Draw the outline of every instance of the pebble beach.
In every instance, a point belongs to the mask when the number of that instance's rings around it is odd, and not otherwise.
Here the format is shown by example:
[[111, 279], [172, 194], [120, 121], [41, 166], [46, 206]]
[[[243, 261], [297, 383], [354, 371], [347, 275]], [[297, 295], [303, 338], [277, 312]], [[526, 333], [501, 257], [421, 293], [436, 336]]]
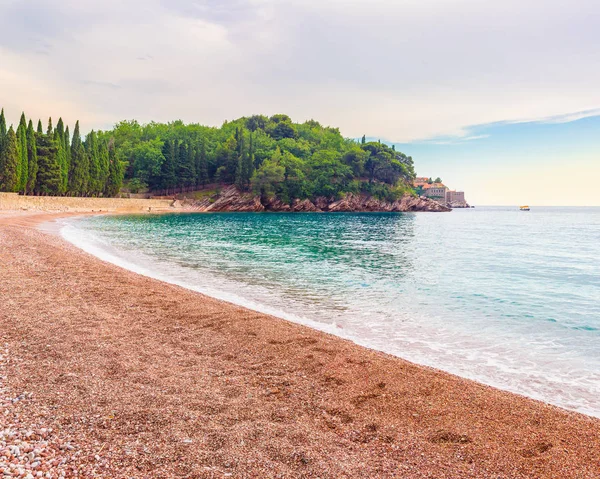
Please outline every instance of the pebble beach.
[[85, 254], [53, 234], [40, 231], [37, 226], [53, 215], [0, 213], [0, 478], [18, 477], [195, 478], [239, 477], [346, 478], [596, 478], [600, 476], [600, 421], [365, 348], [339, 338], [129, 272]]

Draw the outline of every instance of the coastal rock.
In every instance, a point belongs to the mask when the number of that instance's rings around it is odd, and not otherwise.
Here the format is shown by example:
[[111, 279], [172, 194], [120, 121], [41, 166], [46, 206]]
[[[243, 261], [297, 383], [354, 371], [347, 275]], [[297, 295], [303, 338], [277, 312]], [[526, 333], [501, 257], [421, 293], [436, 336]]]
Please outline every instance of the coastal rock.
[[324, 211], [328, 211], [329, 210], [329, 206], [333, 201], [333, 199], [329, 199], [325, 197], [317, 197], [314, 202], [314, 204], [318, 210]]
[[419, 197], [404, 195], [397, 204], [397, 208], [393, 211], [401, 211], [405, 212], [414, 211], [443, 212], [451, 211], [451, 209], [444, 206], [429, 198], [423, 196]]
[[272, 197], [274, 198], [270, 198], [263, 202], [263, 207], [264, 205], [265, 210], [277, 212], [288, 212], [292, 209], [289, 204], [285, 203], [278, 198]]
[[295, 199], [292, 205], [292, 211], [297, 212], [318, 212], [322, 211], [314, 205], [311, 201], [307, 199], [303, 200]]
[[418, 197], [410, 195], [406, 195], [394, 202], [379, 199], [363, 194], [349, 194], [339, 200], [329, 199], [325, 197], [319, 197], [315, 199], [314, 203], [307, 199], [303, 200], [295, 199], [290, 205], [275, 197], [261, 200], [260, 196], [255, 196], [249, 193], [242, 193], [234, 186], [230, 186], [223, 189], [218, 195], [197, 200], [190, 200], [186, 199], [182, 202], [184, 209], [203, 212], [245, 211], [250, 212], [272, 211], [287, 212], [318, 212], [322, 211], [337, 212], [406, 212], [421, 211], [440, 212], [451, 211], [449, 208], [425, 197]]
[[446, 206], [452, 209], [461, 208], [470, 208], [470, 205], [466, 202], [451, 202], [446, 204]]
[[224, 188], [216, 197], [206, 198], [199, 200], [185, 200], [184, 205], [185, 209], [190, 209], [195, 211], [208, 212], [258, 212], [266, 210], [260, 201], [260, 197], [245, 193], [241, 193], [234, 185]]

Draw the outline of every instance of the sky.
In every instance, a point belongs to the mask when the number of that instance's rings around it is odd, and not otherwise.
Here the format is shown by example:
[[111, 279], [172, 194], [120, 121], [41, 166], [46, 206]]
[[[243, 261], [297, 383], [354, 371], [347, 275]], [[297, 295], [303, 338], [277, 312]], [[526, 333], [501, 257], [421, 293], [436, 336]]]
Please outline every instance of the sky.
[[83, 131], [108, 128], [121, 119], [136, 119], [141, 122], [176, 120], [220, 126], [223, 120], [256, 114], [288, 113], [296, 122], [314, 118], [324, 124], [339, 127], [343, 135], [354, 139], [364, 135], [394, 144], [413, 157], [420, 176], [440, 176], [451, 188], [462, 190], [473, 204], [600, 205], [600, 195], [565, 177], [600, 178], [600, 2], [594, 0], [224, 0], [64, 0], [57, 2], [38, 0], [0, 0], [0, 105], [5, 108], [9, 121], [17, 122], [22, 110], [35, 119], [61, 116], [69, 125], [80, 119]]

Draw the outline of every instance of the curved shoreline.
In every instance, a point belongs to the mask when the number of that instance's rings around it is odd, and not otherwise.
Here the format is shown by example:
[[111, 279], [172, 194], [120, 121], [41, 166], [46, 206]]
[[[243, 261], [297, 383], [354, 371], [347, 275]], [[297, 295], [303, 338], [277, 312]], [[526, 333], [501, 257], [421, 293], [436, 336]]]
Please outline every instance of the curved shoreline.
[[[196, 292], [227, 303], [234, 306], [239, 306], [263, 314], [272, 316], [347, 340], [359, 346], [377, 351], [423, 366], [428, 367], [505, 391], [571, 411], [599, 418], [600, 412], [590, 407], [586, 408], [575, 401], [567, 402], [559, 396], [552, 396], [552, 382], [548, 379], [548, 387], [544, 390], [535, 388], [527, 389], [525, 382], [515, 384], [491, 375], [477, 375], [467, 368], [461, 367], [460, 362], [448, 363], [439, 362], [439, 358], [432, 356], [426, 348], [418, 351], [400, 349], [384, 342], [364, 338], [335, 324], [329, 324], [313, 319], [287, 312], [282, 309], [254, 301], [250, 298], [245, 298], [233, 292], [198, 285], [186, 278], [159, 271], [152, 262], [152, 257], [142, 257], [135, 260], [120, 254], [118, 249], [114, 247], [107, 248], [77, 236], [86, 233], [85, 229], [79, 230], [71, 222], [65, 223], [59, 228], [53, 228], [66, 241], [101, 260], [140, 275]], [[407, 335], [413, 339], [425, 340], [415, 332], [413, 336]], [[576, 397], [576, 392], [569, 389], [571, 397]], [[177, 212], [181, 214], [193, 214], [196, 212]], [[556, 388], [560, 391], [561, 383], [556, 383]], [[432, 329], [429, 334], [436, 334]]]
[[12, 362], [7, 376], [11, 389], [32, 391], [37, 401], [29, 413], [76, 437], [82, 450], [99, 453], [115, 466], [98, 476], [175, 477], [231, 474], [235, 477], [406, 477], [511, 477], [597, 477], [600, 460], [600, 421], [365, 348], [336, 337], [132, 273], [88, 255], [55, 236], [38, 231], [33, 226], [49, 216], [14, 219], [0, 216], [0, 261], [5, 287], [0, 290], [0, 326], [19, 361]]

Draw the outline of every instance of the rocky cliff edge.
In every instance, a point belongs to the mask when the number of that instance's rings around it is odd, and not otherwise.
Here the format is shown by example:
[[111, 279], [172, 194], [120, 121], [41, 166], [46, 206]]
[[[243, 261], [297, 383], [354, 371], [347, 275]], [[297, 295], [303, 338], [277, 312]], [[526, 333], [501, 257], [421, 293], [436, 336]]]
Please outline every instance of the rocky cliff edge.
[[181, 204], [185, 210], [203, 212], [260, 212], [264, 211], [285, 212], [407, 212], [418, 211], [441, 212], [452, 211], [429, 198], [406, 195], [394, 202], [379, 200], [369, 196], [350, 194], [340, 200], [334, 200], [323, 197], [316, 198], [314, 202], [307, 200], [294, 200], [291, 205], [283, 202], [277, 198], [263, 199], [259, 196], [255, 196], [249, 193], [242, 193], [234, 186], [227, 186], [215, 195], [200, 199], [184, 199]]

